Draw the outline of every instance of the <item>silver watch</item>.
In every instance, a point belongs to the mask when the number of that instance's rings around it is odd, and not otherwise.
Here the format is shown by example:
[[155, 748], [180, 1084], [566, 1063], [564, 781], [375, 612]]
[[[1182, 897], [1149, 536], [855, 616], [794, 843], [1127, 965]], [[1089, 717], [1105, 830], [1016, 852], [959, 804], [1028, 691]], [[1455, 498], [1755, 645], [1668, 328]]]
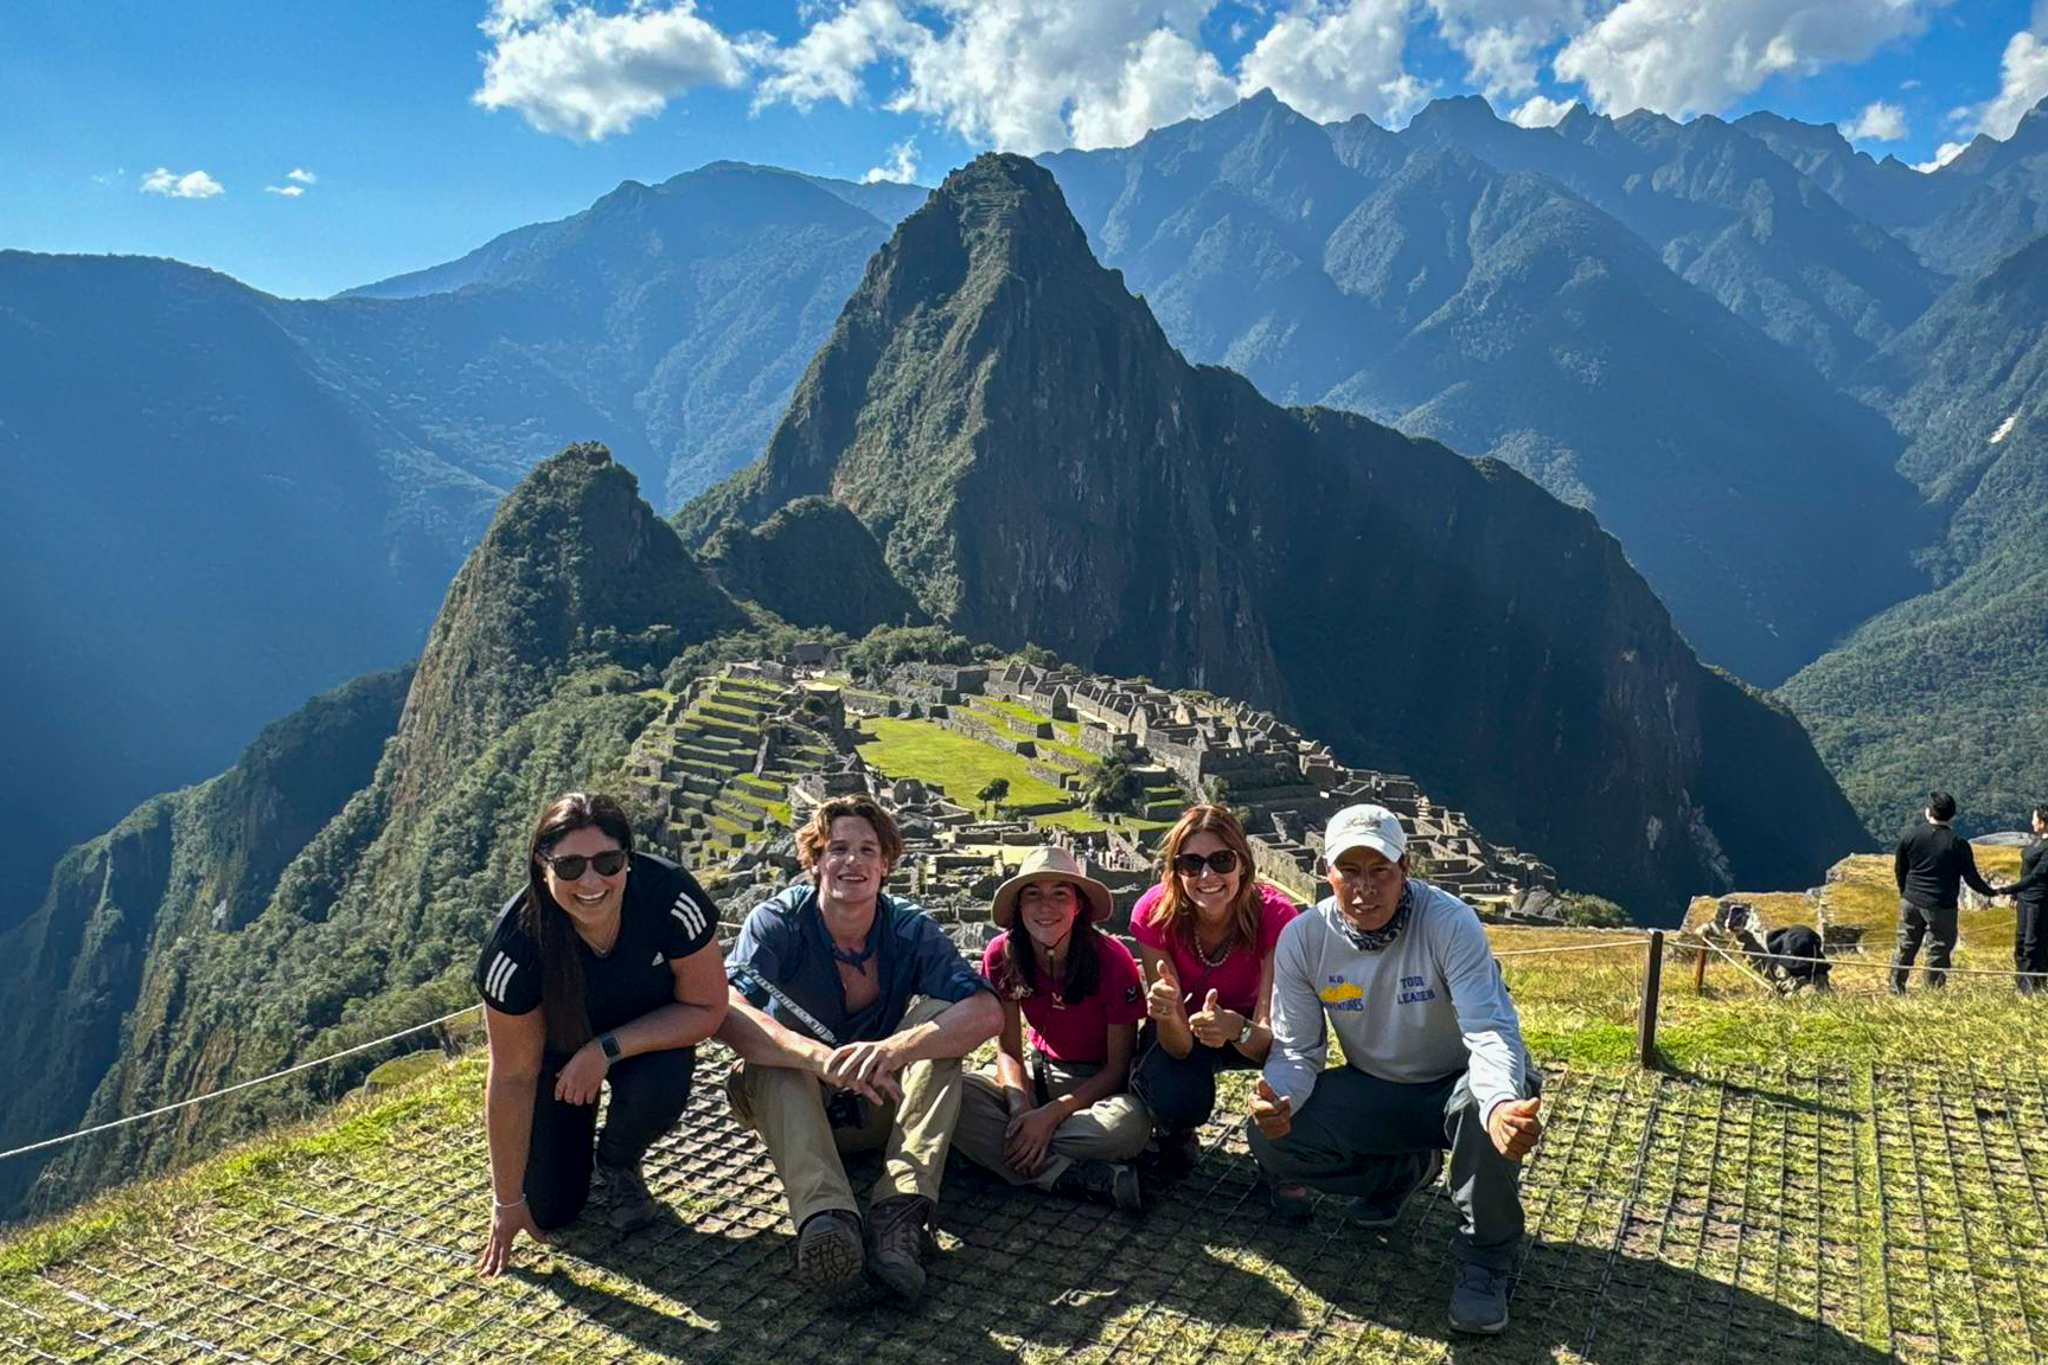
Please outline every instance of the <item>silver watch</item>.
[[1251, 1040], [1255, 1026], [1254, 1020], [1246, 1016], [1244, 1025], [1235, 1041], [1239, 1044], [1247, 1044]]

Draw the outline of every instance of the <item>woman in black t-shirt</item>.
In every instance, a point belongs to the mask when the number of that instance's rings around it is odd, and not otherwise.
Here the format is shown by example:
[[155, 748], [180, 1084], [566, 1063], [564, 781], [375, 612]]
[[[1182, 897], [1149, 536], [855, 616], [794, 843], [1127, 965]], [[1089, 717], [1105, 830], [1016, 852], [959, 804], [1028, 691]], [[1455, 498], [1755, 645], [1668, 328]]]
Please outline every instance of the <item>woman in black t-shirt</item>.
[[[536, 1238], [576, 1217], [588, 1198], [594, 1166], [614, 1227], [631, 1231], [657, 1215], [639, 1167], [646, 1150], [678, 1120], [690, 1093], [695, 1045], [723, 1021], [727, 996], [713, 904], [688, 872], [662, 858], [634, 853], [631, 821], [613, 798], [569, 793], [546, 808], [530, 842], [527, 886], [504, 907], [479, 956], [476, 981], [484, 1001], [490, 1063], [485, 1112], [493, 1194], [492, 1228], [479, 1262], [486, 1276], [503, 1271], [520, 1231]], [[596, 1100], [606, 1081], [613, 1091], [605, 1131], [596, 1132]]]

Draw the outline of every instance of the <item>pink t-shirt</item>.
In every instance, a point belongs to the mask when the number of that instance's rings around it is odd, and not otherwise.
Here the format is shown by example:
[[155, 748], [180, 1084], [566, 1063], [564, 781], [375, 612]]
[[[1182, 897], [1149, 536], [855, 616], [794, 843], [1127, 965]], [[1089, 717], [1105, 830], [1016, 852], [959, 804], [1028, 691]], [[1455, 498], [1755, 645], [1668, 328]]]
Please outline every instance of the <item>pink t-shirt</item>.
[[1259, 951], [1254, 955], [1238, 942], [1221, 963], [1212, 968], [1200, 960], [1187, 934], [1175, 934], [1169, 946], [1163, 930], [1152, 918], [1164, 896], [1164, 885], [1155, 885], [1138, 900], [1131, 917], [1131, 934], [1138, 942], [1168, 957], [1180, 981], [1185, 1008], [1191, 1013], [1200, 1009], [1209, 989], [1217, 990], [1220, 1006], [1251, 1018], [1255, 1013], [1263, 960], [1272, 954], [1283, 929], [1299, 913], [1295, 904], [1283, 891], [1267, 883], [1260, 883], [1261, 917]]
[[985, 950], [982, 971], [1001, 999], [1018, 1001], [1028, 1026], [1031, 1045], [1051, 1058], [1068, 1063], [1097, 1064], [1107, 1062], [1107, 1032], [1112, 1025], [1135, 1024], [1147, 1015], [1141, 973], [1129, 950], [1114, 938], [1099, 936], [1098, 982], [1096, 992], [1081, 1001], [1061, 1001], [1041, 983], [1039, 989], [1029, 995], [1004, 962], [1006, 933], [993, 940]]

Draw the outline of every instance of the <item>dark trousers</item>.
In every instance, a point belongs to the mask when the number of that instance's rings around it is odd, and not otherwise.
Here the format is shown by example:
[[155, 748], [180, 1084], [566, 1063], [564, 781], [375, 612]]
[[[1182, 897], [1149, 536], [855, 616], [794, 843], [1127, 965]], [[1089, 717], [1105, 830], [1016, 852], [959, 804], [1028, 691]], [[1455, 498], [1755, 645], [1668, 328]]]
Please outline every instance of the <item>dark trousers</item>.
[[1928, 910], [1902, 898], [1900, 905], [1895, 957], [1891, 979], [1891, 990], [1904, 993], [1910, 980], [1913, 964], [1924, 939], [1927, 944], [1927, 958], [1924, 973], [1925, 985], [1935, 988], [1944, 986], [1958, 932], [1958, 911], [1956, 906]]
[[2018, 989], [2026, 994], [2048, 989], [2048, 902], [2022, 903], [2017, 907], [2015, 957]]
[[588, 1198], [594, 1155], [612, 1165], [632, 1165], [677, 1122], [690, 1097], [694, 1066], [693, 1047], [644, 1053], [614, 1062], [606, 1078], [611, 1099], [602, 1135], [597, 1132], [597, 1104], [571, 1105], [555, 1099], [554, 1092], [562, 1058], [546, 1057], [537, 1084], [528, 1157], [523, 1186], [534, 1221], [544, 1230], [566, 1225], [580, 1213]]
[[1140, 1057], [1132, 1078], [1132, 1091], [1144, 1101], [1151, 1114], [1156, 1132], [1162, 1139], [1192, 1130], [1208, 1120], [1215, 1107], [1215, 1075], [1220, 1070], [1257, 1069], [1261, 1064], [1245, 1057], [1232, 1044], [1210, 1048], [1196, 1041], [1185, 1058], [1175, 1058], [1161, 1045], [1154, 1026], [1148, 1021], [1142, 1028], [1139, 1041]]
[[[1504, 1271], [1510, 1269], [1525, 1226], [1518, 1185], [1519, 1166], [1496, 1149], [1463, 1073], [1431, 1083], [1405, 1084], [1386, 1081], [1347, 1066], [1324, 1070], [1286, 1137], [1270, 1140], [1248, 1119], [1246, 1125], [1249, 1144], [1257, 1160], [1275, 1179], [1305, 1184], [1331, 1193], [1376, 1196], [1409, 1175], [1411, 1157], [1417, 1152], [1448, 1149], [1450, 1198], [1461, 1219], [1456, 1248], [1461, 1260]], [[1530, 1093], [1540, 1093], [1541, 1077], [1530, 1072]]]

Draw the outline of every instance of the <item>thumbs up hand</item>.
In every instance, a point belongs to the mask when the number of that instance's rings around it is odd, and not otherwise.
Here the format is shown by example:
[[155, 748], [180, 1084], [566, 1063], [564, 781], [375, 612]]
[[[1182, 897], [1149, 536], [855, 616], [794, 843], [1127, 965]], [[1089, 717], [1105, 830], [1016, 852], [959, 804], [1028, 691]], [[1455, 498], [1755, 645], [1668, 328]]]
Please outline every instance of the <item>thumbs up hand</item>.
[[1537, 1096], [1526, 1099], [1508, 1101], [1496, 1105], [1487, 1120], [1488, 1133], [1497, 1149], [1510, 1160], [1519, 1161], [1535, 1146], [1543, 1131], [1543, 1125], [1539, 1115], [1541, 1100]]
[[1188, 1017], [1189, 1027], [1197, 1041], [1206, 1046], [1221, 1047], [1235, 1040], [1244, 1028], [1244, 1016], [1235, 1011], [1221, 1008], [1216, 990], [1212, 988], [1207, 993], [1200, 1010]]
[[1261, 1074], [1257, 1082], [1249, 1107], [1251, 1118], [1262, 1134], [1270, 1140], [1278, 1140], [1287, 1136], [1291, 1129], [1292, 1115], [1290, 1101], [1279, 1096]]
[[1170, 965], [1162, 961], [1159, 973], [1149, 988], [1147, 994], [1147, 1012], [1152, 1019], [1163, 1023], [1179, 1020], [1184, 1012], [1179, 982]]

